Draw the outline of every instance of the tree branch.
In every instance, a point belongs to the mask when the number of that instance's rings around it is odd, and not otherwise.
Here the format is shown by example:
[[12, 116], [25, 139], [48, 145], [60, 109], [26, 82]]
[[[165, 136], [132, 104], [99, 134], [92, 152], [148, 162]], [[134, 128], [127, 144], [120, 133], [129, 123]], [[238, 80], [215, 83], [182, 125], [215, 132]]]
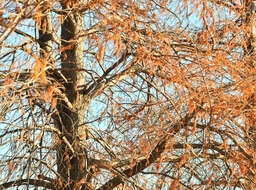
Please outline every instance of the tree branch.
[[54, 184], [50, 183], [47, 182], [43, 180], [31, 179], [19, 179], [21, 180], [17, 180], [5, 183], [0, 185], [0, 189], [5, 189], [16, 186], [25, 185], [29, 185], [45, 187], [45, 188], [57, 190], [56, 186]]
[[[148, 158], [144, 159], [137, 163], [132, 167], [123, 171], [122, 173], [126, 175], [127, 177], [131, 177], [135, 175], [140, 172], [146, 168], [151, 164], [158, 158], [159, 158], [162, 153], [165, 149], [165, 145], [167, 144], [168, 140], [167, 135], [163, 137], [156, 146], [151, 153]], [[118, 185], [122, 182], [122, 177], [121, 179], [118, 175], [117, 177], [115, 177], [97, 189], [100, 190], [108, 190], [112, 189]]]
[[97, 89], [98, 89], [97, 86], [102, 83], [102, 82], [109, 73], [114, 70], [114, 69], [128, 58], [130, 54], [129, 54], [125, 52], [117, 62], [107, 69], [105, 73], [96, 81], [86, 89], [81, 89], [79, 92], [79, 93], [85, 95], [83, 94], [87, 94], [91, 91], [96, 88]]
[[[158, 143], [150, 154], [148, 158], [143, 159], [138, 162], [132, 167], [121, 172], [125, 175], [128, 177], [131, 177], [137, 174], [142, 171], [149, 166], [159, 158], [164, 151], [165, 149], [166, 144], [168, 143], [168, 139], [173, 137], [183, 126], [186, 126], [191, 119], [195, 114], [195, 113], [199, 111], [199, 107], [193, 111], [193, 112], [188, 114], [181, 119], [180, 122], [175, 124], [171, 126], [169, 131], [167, 131], [167, 135], [164, 136]], [[110, 190], [117, 186], [122, 182], [122, 178], [119, 176], [113, 178], [107, 182], [99, 188], [96, 190]]]

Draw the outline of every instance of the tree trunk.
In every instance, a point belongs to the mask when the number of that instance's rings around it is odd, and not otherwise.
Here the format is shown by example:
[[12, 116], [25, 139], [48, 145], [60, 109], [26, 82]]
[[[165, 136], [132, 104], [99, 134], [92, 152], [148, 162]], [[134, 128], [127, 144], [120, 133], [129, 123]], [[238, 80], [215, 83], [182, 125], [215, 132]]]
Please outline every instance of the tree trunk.
[[[245, 50], [246, 54], [250, 57], [250, 63], [249, 65], [250, 69], [255, 69], [256, 65], [254, 58], [256, 55], [256, 25], [255, 10], [255, 6], [253, 1], [247, 0], [245, 4], [247, 9], [244, 16], [245, 20], [245, 25], [249, 28], [245, 31], [248, 32], [247, 41], [247, 50]], [[250, 147], [250, 149], [256, 151], [256, 130], [254, 112], [250, 111], [247, 114], [249, 128], [248, 129], [248, 143]], [[245, 184], [245, 188], [249, 190], [256, 189], [255, 176], [255, 174], [248, 168], [250, 174]], [[255, 93], [253, 93], [248, 99], [248, 105], [246, 109], [251, 110], [252, 107], [255, 107]]]
[[[60, 174], [65, 185], [62, 189], [74, 189], [74, 187], [81, 179], [85, 178], [88, 167], [87, 162], [87, 151], [79, 144], [79, 140], [77, 135], [78, 127], [81, 127], [84, 123], [84, 115], [86, 107], [82, 95], [78, 95], [77, 86], [84, 84], [85, 76], [79, 69], [84, 67], [83, 48], [84, 42], [80, 36], [83, 31], [84, 21], [84, 17], [81, 13], [74, 11], [69, 11], [64, 17], [64, 21], [61, 26], [61, 67], [63, 78], [57, 80], [64, 86], [63, 92], [68, 101], [58, 100], [57, 105], [58, 114], [57, 115], [56, 125], [66, 139], [66, 142], [62, 140], [57, 153], [57, 165], [59, 174]], [[63, 10], [69, 7], [68, 3], [63, 3], [62, 6]]]

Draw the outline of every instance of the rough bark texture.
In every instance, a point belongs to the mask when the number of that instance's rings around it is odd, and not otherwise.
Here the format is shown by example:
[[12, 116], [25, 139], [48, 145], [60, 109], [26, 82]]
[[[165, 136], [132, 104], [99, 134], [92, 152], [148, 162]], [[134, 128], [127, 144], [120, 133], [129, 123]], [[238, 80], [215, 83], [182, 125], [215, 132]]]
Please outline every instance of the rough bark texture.
[[[85, 77], [82, 73], [78, 71], [79, 68], [83, 68], [84, 64], [83, 53], [83, 39], [78, 37], [83, 30], [84, 18], [79, 12], [71, 12], [64, 16], [66, 17], [61, 26], [61, 43], [62, 47], [61, 60], [61, 67], [64, 78], [59, 82], [62, 82], [64, 87], [64, 94], [73, 107], [68, 106], [66, 101], [60, 100], [58, 101], [57, 106], [58, 114], [56, 123], [57, 127], [68, 140], [74, 150], [74, 154], [70, 149], [66, 143], [62, 141], [59, 147], [57, 155], [57, 163], [58, 171], [67, 185], [67, 186], [62, 189], [73, 189], [74, 185], [82, 178], [86, 175], [83, 171], [87, 170], [86, 150], [83, 149], [78, 143], [77, 131], [79, 126], [83, 125], [84, 121], [85, 105], [82, 98], [77, 91], [77, 86], [84, 84]], [[64, 10], [66, 8], [66, 4], [62, 4]]]
[[[256, 38], [255, 23], [256, 25], [255, 19], [256, 21], [255, 14], [255, 6], [253, 1], [247, 0], [246, 3], [247, 11], [244, 18], [245, 19], [245, 23], [248, 27], [248, 38], [246, 46], [247, 46], [247, 52], [246, 50], [244, 51], [248, 54], [245, 56], [252, 56], [252, 57], [256, 55]], [[249, 143], [252, 149], [256, 150], [255, 143], [256, 138], [255, 123], [254, 113], [249, 112], [245, 114], [249, 117], [248, 118], [249, 123], [250, 126], [248, 131]], [[256, 185], [254, 181], [255, 179], [255, 175], [253, 172], [249, 172], [251, 173], [249, 178], [245, 185], [246, 188], [251, 190], [256, 188]], [[250, 106], [254, 105], [255, 98], [255, 94], [248, 99], [248, 102]], [[250, 62], [250, 66], [254, 69], [256, 65], [255, 60], [251, 60]]]

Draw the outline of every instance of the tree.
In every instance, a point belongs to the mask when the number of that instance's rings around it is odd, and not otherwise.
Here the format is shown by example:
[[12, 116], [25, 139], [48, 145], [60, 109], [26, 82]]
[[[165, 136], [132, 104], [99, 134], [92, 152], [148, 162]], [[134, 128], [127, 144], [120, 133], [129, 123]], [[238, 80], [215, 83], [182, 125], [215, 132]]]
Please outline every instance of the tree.
[[2, 0], [0, 11], [0, 99], [0, 139], [1, 147], [0, 166], [1, 172], [0, 189], [16, 188], [55, 189], [153, 189], [230, 189], [256, 189], [255, 140], [255, 83], [256, 70], [254, 61], [255, 57], [255, 6], [253, 0], [209, 0], [201, 1], [185, 0], [181, 1], [141, 0], [134, 1], [118, 0], [81, 1], [69, 0], [58, 1], [30, 0]]

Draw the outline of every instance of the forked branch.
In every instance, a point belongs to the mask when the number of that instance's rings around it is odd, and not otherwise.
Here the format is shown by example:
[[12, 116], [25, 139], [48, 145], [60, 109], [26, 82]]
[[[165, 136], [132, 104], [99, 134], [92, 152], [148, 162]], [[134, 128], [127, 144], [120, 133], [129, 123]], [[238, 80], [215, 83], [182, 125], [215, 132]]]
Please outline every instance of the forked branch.
[[[127, 177], [131, 177], [137, 174], [146, 168], [150, 165], [158, 158], [159, 158], [165, 149], [165, 145], [167, 144], [168, 140], [167, 136], [164, 136], [159, 142], [153, 150], [149, 156], [149, 157], [142, 160], [137, 163], [132, 167], [123, 171], [122, 173], [126, 175]], [[115, 177], [97, 189], [99, 190], [105, 190], [112, 189], [117, 186], [122, 182], [122, 178], [120, 176], [116, 176], [118, 177]]]
[[[164, 151], [169, 138], [171, 138], [184, 126], [188, 125], [188, 123], [195, 114], [197, 111], [198, 113], [199, 108], [195, 110], [191, 113], [187, 114], [180, 122], [173, 125], [172, 126], [168, 132], [158, 143], [147, 158], [143, 159], [138, 162], [132, 167], [121, 172], [125, 175], [128, 177], [131, 177], [141, 172], [146, 168], [156, 161], [161, 155]], [[96, 190], [110, 190], [117, 186], [121, 183], [123, 178], [119, 176], [116, 176], [107, 182], [99, 188]]]

